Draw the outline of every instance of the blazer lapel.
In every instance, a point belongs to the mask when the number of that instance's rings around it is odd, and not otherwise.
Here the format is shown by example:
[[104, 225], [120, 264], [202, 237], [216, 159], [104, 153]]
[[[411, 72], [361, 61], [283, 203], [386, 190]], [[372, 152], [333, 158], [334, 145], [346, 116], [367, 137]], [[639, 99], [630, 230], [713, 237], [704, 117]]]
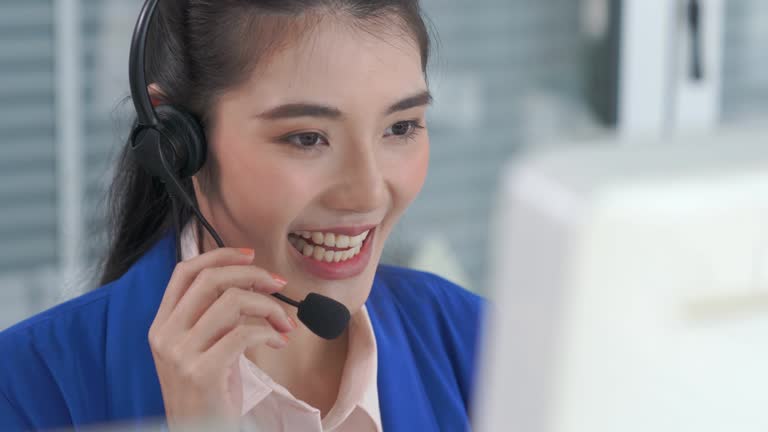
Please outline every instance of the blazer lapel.
[[378, 358], [378, 386], [380, 410], [383, 430], [404, 431], [439, 431], [428, 394], [423, 385], [403, 324], [397, 304], [388, 293], [389, 288], [376, 279], [367, 303], [367, 307], [376, 339]]

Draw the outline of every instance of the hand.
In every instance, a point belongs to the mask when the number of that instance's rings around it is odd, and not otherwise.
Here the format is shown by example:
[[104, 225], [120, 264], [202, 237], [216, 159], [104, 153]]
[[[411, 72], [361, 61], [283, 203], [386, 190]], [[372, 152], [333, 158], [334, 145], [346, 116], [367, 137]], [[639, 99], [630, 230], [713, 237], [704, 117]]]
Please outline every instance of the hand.
[[228, 248], [221, 248], [200, 255], [177, 265], [168, 284], [160, 306], [149, 331], [149, 341], [160, 383], [169, 427], [207, 418], [237, 420], [241, 415], [242, 393], [238, 363], [239, 356], [250, 346], [265, 344], [276, 349], [284, 347], [287, 340], [285, 333], [290, 332], [295, 325], [275, 299], [268, 295], [280, 290], [286, 283], [270, 275], [267, 271], [252, 265], [253, 251]]

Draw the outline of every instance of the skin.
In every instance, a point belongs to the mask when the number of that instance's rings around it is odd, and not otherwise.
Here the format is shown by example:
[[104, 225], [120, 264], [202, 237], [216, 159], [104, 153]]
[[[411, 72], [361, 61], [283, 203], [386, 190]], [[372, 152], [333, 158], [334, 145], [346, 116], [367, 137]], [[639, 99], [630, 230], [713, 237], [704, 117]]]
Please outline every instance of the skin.
[[[239, 375], [232, 373], [241, 352], [294, 395], [327, 414], [336, 400], [348, 343], [346, 334], [332, 342], [320, 339], [300, 324], [293, 326], [296, 310], [267, 295], [276, 291], [300, 300], [310, 292], [317, 292], [342, 302], [354, 314], [359, 313], [369, 294], [384, 244], [395, 223], [421, 190], [427, 171], [430, 143], [424, 122], [428, 101], [422, 97], [427, 90], [418, 47], [408, 34], [375, 36], [339, 19], [327, 20], [256, 67], [248, 81], [224, 93], [215, 103], [209, 135], [209, 164], [213, 164], [210, 184], [202, 185], [199, 178], [193, 179], [201, 210], [228, 246], [252, 250], [217, 249], [211, 237], [204, 238], [203, 254], [177, 266], [149, 335], [170, 423], [202, 415], [237, 417], [240, 408]], [[370, 225], [376, 225], [369, 262], [360, 274], [340, 280], [327, 280], [306, 271], [292, 254], [287, 234], [300, 229]], [[281, 105], [298, 103], [328, 106], [339, 112], [333, 116], [308, 116], [274, 119], [264, 114]], [[391, 107], [410, 98], [410, 103], [392, 112]], [[150, 87], [156, 95], [161, 89]]]

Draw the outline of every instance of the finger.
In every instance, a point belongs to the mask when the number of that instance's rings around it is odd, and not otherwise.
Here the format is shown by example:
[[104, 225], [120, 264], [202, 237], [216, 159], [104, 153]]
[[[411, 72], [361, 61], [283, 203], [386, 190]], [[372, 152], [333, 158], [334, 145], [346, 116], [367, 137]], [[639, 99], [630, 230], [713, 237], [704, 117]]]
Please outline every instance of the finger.
[[218, 248], [177, 264], [174, 270], [166, 289], [155, 319], [156, 321], [161, 323], [166, 320], [188, 288], [203, 269], [213, 267], [219, 267], [233, 265], [245, 265], [250, 264], [253, 260], [254, 255], [253, 250], [248, 249]]
[[276, 331], [268, 326], [262, 326], [247, 324], [240, 324], [225, 335], [220, 339], [210, 348], [199, 357], [200, 362], [199, 365], [202, 369], [211, 373], [222, 368], [222, 365], [232, 365], [248, 347], [266, 344], [272, 348], [279, 349], [285, 346], [288, 341], [287, 336]]
[[242, 322], [244, 316], [264, 319], [265, 326], [270, 326], [279, 332], [284, 333], [292, 331], [293, 327], [285, 311], [274, 299], [263, 294], [251, 292], [238, 288], [229, 288], [203, 314], [188, 333], [188, 349], [197, 353], [203, 352], [210, 348], [219, 339]]
[[229, 288], [234, 287], [249, 291], [256, 291], [268, 294], [279, 291], [285, 284], [277, 280], [266, 271], [254, 266], [228, 266], [224, 267], [203, 269], [177, 304], [170, 316], [166, 325], [173, 331], [185, 331], [191, 328], [211, 305]]

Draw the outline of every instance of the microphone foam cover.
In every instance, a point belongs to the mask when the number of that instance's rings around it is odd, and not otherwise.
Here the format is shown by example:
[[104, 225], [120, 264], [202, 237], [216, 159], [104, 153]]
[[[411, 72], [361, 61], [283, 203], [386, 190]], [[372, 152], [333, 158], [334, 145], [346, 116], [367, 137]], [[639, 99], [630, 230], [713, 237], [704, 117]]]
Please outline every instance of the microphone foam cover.
[[314, 293], [310, 293], [299, 305], [297, 315], [300, 321], [306, 325], [312, 332], [324, 339], [334, 339], [341, 335], [347, 326], [350, 319], [350, 311], [341, 303], [328, 297]]

